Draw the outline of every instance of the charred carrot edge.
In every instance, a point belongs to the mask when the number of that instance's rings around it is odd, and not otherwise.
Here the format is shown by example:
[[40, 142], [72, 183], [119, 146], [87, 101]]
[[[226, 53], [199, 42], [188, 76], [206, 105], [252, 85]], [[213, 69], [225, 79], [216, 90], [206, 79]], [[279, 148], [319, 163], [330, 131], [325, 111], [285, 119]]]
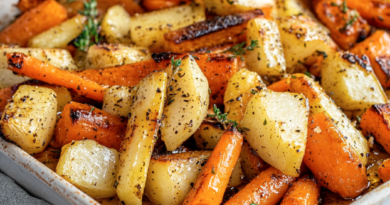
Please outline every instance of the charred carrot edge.
[[150, 11], [167, 8], [175, 6], [180, 6], [178, 5], [186, 4], [191, 2], [191, 0], [144, 0], [142, 2], [142, 6], [147, 9], [146, 10]]
[[[341, 48], [346, 50], [351, 48], [357, 41], [365, 38], [369, 35], [371, 28], [365, 20], [358, 15], [353, 14], [351, 9], [343, 6], [344, 0], [317, 0], [313, 2], [314, 9], [316, 13], [318, 18], [327, 26], [330, 31], [331, 36], [337, 43]], [[351, 20], [356, 19], [353, 21]]]
[[[3, 112], [7, 104], [9, 99], [11, 99], [13, 95], [12, 94], [12, 88], [10, 87], [6, 88], [4, 88], [0, 90], [0, 113]], [[1, 114], [0, 117], [1, 119]]]
[[390, 125], [389, 127], [390, 119], [390, 104], [384, 104], [382, 105], [374, 105], [367, 110], [363, 115], [361, 119], [360, 126], [362, 129], [363, 134], [367, 136], [371, 134], [375, 137], [375, 141], [382, 145], [386, 152], [390, 153]]
[[291, 80], [290, 78], [286, 78], [274, 83], [267, 87], [269, 89], [275, 92], [285, 92], [289, 91], [290, 87]]
[[194, 186], [186, 197], [183, 204], [184, 205], [200, 204], [217, 205], [221, 204], [224, 194], [226, 189], [233, 169], [237, 161], [240, 154], [241, 149], [243, 142], [243, 137], [234, 127], [233, 130], [227, 131], [223, 135], [217, 145], [211, 154], [206, 164], [198, 177]]
[[169, 32], [164, 35], [166, 46], [170, 51], [180, 53], [194, 51], [204, 48], [208, 48], [225, 43], [236, 43], [246, 41], [246, 26], [248, 21], [255, 18], [264, 16], [262, 10], [257, 10], [249, 11], [244, 13], [234, 14], [226, 16], [217, 16], [209, 20], [199, 22], [181, 29]]
[[378, 172], [380, 179], [384, 182], [386, 182], [390, 180], [390, 160], [388, 159], [384, 161], [380, 166], [378, 170]]
[[[128, 86], [135, 86], [141, 80], [152, 72], [166, 69], [170, 65], [172, 57], [178, 60], [186, 54], [181, 54], [161, 53], [152, 55], [153, 59], [145, 61], [111, 68], [95, 69], [91, 69], [74, 73], [77, 75], [98, 83], [98, 84], [111, 86], [115, 85]], [[227, 84], [232, 75], [234, 75], [238, 70], [237, 63], [237, 59], [227, 54], [211, 54], [195, 54], [193, 55], [198, 65], [208, 80], [211, 92], [210, 97], [210, 105], [217, 104], [223, 104], [223, 98]]]
[[319, 201], [320, 191], [320, 187], [317, 183], [314, 178], [312, 179], [306, 177], [301, 179], [291, 184], [293, 185], [288, 189], [288, 190], [281, 203], [281, 205], [302, 204], [314, 205], [318, 205]]
[[127, 120], [114, 115], [113, 115], [89, 105], [73, 102], [67, 104], [61, 114], [61, 116], [55, 129], [55, 135], [54, 140], [51, 145], [54, 147], [59, 148], [66, 144], [70, 143], [74, 140], [78, 140], [89, 139], [97, 141], [98, 143], [107, 147], [119, 150], [126, 131]]
[[101, 102], [103, 101], [104, 95], [104, 88], [100, 85], [95, 82], [85, 79], [71, 72], [62, 70], [51, 65], [34, 58], [21, 53], [16, 53], [12, 54], [8, 53], [7, 55], [8, 63], [8, 69], [20, 74], [51, 84], [63, 86], [67, 88], [72, 89], [79, 94], [95, 100]]
[[390, 87], [390, 65], [387, 63], [390, 59], [390, 35], [385, 31], [381, 30], [377, 30], [376, 32], [362, 42], [355, 45], [350, 51], [355, 54], [360, 55], [367, 55], [369, 59], [376, 76], [380, 82], [382, 86], [386, 87]]
[[53, 0], [47, 0], [37, 6], [26, 12], [14, 22], [2, 31], [0, 33], [0, 43], [13, 44], [18, 44], [22, 46], [25, 46], [30, 38], [48, 29], [61, 23], [67, 19], [67, 12], [65, 8], [60, 4]]
[[367, 188], [368, 182], [366, 174], [366, 168], [363, 164], [360, 159], [344, 140], [344, 136], [341, 135], [333, 121], [327, 117], [324, 113], [318, 113], [309, 118], [308, 136], [305, 155], [303, 160], [306, 165], [312, 172], [319, 183], [323, 186], [345, 198], [354, 198], [358, 196]]
[[262, 172], [254, 179], [249, 183], [240, 191], [226, 202], [225, 205], [234, 205], [238, 204], [243, 205], [259, 204], [264, 205], [273, 205], [280, 201], [287, 191], [289, 187], [289, 184], [293, 182], [296, 178], [291, 176], [285, 175], [274, 167], [271, 167], [266, 170]]
[[27, 11], [34, 7], [35, 7], [44, 1], [46, 0], [19, 0], [18, 4], [16, 5], [22, 13]]

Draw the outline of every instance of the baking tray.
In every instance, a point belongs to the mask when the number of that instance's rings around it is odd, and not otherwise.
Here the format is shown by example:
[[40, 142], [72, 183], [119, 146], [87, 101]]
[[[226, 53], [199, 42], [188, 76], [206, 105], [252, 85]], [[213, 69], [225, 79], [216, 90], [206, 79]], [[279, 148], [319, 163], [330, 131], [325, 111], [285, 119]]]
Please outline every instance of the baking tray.
[[[52, 204], [59, 205], [98, 205], [99, 203], [71, 184], [17, 146], [0, 138], [0, 170], [14, 180], [32, 195], [41, 199], [43, 199]], [[390, 181], [385, 183], [363, 196], [359, 199], [350, 205], [386, 205], [390, 204]], [[14, 6], [19, 0], [0, 0], [0, 30], [10, 23], [19, 13], [18, 9]]]

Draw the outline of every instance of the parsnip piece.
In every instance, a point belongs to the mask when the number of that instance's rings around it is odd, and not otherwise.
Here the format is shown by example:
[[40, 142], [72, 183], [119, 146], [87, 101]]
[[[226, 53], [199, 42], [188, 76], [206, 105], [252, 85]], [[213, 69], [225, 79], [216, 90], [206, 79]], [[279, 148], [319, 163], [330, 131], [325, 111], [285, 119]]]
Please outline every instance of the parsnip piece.
[[118, 43], [129, 44], [131, 43], [131, 39], [130, 30], [131, 20], [130, 16], [126, 11], [121, 5], [116, 5], [108, 9], [103, 19], [101, 26], [102, 30], [102, 33], [105, 37], [108, 43]]
[[137, 88], [135, 87], [119, 86], [113, 86], [106, 89], [105, 92], [103, 103], [103, 110], [106, 111], [111, 114], [123, 117], [128, 117], [130, 114], [132, 104], [137, 92]]

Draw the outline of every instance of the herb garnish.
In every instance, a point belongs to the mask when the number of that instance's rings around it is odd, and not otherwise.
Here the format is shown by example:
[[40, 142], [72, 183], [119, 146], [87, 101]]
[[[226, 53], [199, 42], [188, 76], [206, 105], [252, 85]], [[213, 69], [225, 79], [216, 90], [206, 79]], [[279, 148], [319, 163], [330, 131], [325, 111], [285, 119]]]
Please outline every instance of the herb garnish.
[[258, 41], [259, 40], [251, 40], [251, 44], [245, 48], [246, 42], [241, 43], [234, 46], [228, 50], [223, 53], [230, 52], [232, 52], [235, 56], [233, 57], [240, 56], [242, 61], [243, 60], [244, 60], [243, 54], [244, 56], [246, 53], [246, 51], [253, 51], [255, 47], [256, 48], [259, 48]]
[[241, 128], [239, 127], [237, 122], [233, 120], [227, 119], [227, 113], [222, 113], [216, 105], [214, 103], [213, 108], [213, 110], [215, 114], [209, 114], [207, 115], [208, 119], [204, 120], [211, 123], [220, 123], [224, 128], [224, 130], [227, 130], [227, 126], [230, 125], [237, 129], [240, 133], [241, 132]]

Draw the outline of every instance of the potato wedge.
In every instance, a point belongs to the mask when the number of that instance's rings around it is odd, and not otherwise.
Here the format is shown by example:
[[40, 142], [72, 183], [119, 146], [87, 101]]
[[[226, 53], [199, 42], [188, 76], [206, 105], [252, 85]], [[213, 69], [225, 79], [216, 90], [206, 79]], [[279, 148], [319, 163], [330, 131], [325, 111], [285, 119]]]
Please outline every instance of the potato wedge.
[[1, 131], [4, 138], [15, 143], [16, 144], [29, 154], [38, 153], [44, 150], [50, 142], [52, 138], [55, 126], [57, 111], [57, 101], [55, 92], [51, 89], [25, 85], [23, 85], [18, 88], [11, 101], [7, 105], [0, 122]]
[[321, 84], [327, 93], [330, 93], [330, 97], [335, 101], [336, 105], [345, 110], [364, 110], [375, 104], [382, 104], [387, 103], [387, 97], [383, 90], [381, 85], [374, 73], [367, 57], [363, 55], [360, 59], [359, 56], [347, 52], [345, 53], [339, 53], [339, 52], [330, 55], [324, 60], [321, 69], [322, 77]]
[[154, 144], [157, 139], [157, 133], [160, 125], [166, 93], [166, 89], [168, 82], [166, 72], [159, 71], [161, 72], [154, 72], [139, 82], [136, 98], [131, 108], [131, 116], [128, 122], [127, 130], [125, 138], [122, 143], [121, 147], [120, 166], [117, 173], [117, 177], [118, 185], [116, 189], [118, 196], [123, 204], [132, 205], [142, 204], [142, 198], [146, 181], [146, 177], [148, 172], [149, 164], [154, 146]]
[[222, 0], [224, 1], [218, 0], [206, 0], [205, 4], [209, 12], [215, 13], [219, 15], [226, 15], [234, 13], [243, 12], [261, 8], [272, 8], [276, 5], [275, 4], [273, 0], [265, 0], [261, 1], [253, 0], [236, 0], [232, 1]]
[[277, 24], [273, 21], [268, 20], [263, 18], [257, 18], [248, 22], [247, 29], [247, 45], [251, 45], [253, 41], [259, 43], [250, 50], [246, 52], [246, 56], [245, 61], [247, 66], [249, 70], [257, 72], [260, 75], [272, 76], [273, 75], [280, 75], [286, 72], [286, 63], [284, 57], [282, 45], [278, 28]]
[[61, 156], [56, 169], [56, 173], [80, 189], [93, 198], [100, 198], [115, 196], [115, 174], [119, 159], [119, 153], [114, 149], [108, 148], [99, 144], [93, 140], [84, 140], [80, 141], [75, 141], [62, 147]]
[[193, 134], [200, 126], [204, 118], [206, 117], [209, 104], [209, 84], [207, 79], [192, 56], [185, 56], [181, 61], [180, 67], [174, 67], [175, 70], [169, 85], [167, 104], [164, 109], [164, 118], [162, 122], [161, 132], [162, 140], [164, 141], [168, 151], [174, 150], [178, 147]]
[[126, 11], [121, 5], [115, 5], [107, 10], [107, 12], [104, 17], [102, 23], [101, 22], [102, 35], [104, 35], [108, 43], [118, 43], [129, 44], [132, 42], [131, 39], [130, 30], [131, 20], [130, 16]]
[[129, 46], [118, 44], [108, 45], [105, 44], [101, 45], [94, 45], [89, 48], [86, 56], [85, 63], [85, 69], [94, 69], [119, 66], [126, 64], [130, 64], [150, 59], [151, 58], [151, 54], [147, 48]]
[[241, 166], [246, 179], [251, 180], [253, 179], [263, 171], [270, 167], [269, 166], [266, 162], [263, 161], [256, 152], [249, 144], [249, 143], [244, 141], [240, 156], [241, 160]]
[[294, 67], [298, 66], [306, 61], [306, 59], [314, 55], [319, 53], [325, 55], [333, 51], [336, 46], [332, 39], [328, 35], [316, 22], [307, 18], [300, 16], [293, 16], [289, 17], [284, 17], [277, 20], [278, 25], [282, 43], [287, 70], [289, 72], [293, 72]]
[[149, 167], [148, 175], [145, 188], [145, 194], [154, 204], [169, 205], [181, 205], [194, 184], [202, 168], [207, 161], [212, 151], [195, 151], [193, 152], [186, 152], [178, 154], [163, 156], [156, 158], [152, 158]]
[[280, 93], [269, 91], [262, 91], [252, 97], [247, 106], [241, 125], [246, 139], [251, 146], [262, 159], [285, 174], [292, 176], [299, 176], [302, 160], [306, 149], [307, 123], [309, 112], [308, 103], [305, 96], [301, 94], [291, 93]]
[[67, 20], [59, 25], [55, 26], [32, 38], [28, 42], [28, 47], [37, 48], [66, 48], [69, 42], [70, 42], [78, 36], [80, 35], [84, 27], [83, 24], [87, 18], [81, 14]]
[[123, 117], [127, 117], [131, 115], [130, 114], [132, 104], [137, 92], [137, 87], [121, 86], [113, 86], [106, 89], [105, 92], [103, 103], [103, 110], [111, 114]]
[[230, 78], [227, 85], [224, 97], [225, 113], [227, 113], [227, 118], [235, 121], [238, 123], [240, 123], [244, 115], [247, 104], [253, 95], [257, 93], [266, 87], [261, 78], [256, 72], [249, 71], [245, 69], [241, 69]]
[[174, 30], [185, 27], [194, 23], [205, 20], [205, 8], [203, 4], [199, 3], [194, 3], [192, 4], [186, 5], [164, 9], [160, 10], [137, 15], [132, 17], [131, 28], [131, 38], [134, 43], [138, 46], [144, 47], [148, 47], [153, 52], [161, 52], [165, 50], [164, 45], [164, 33], [169, 31]]
[[196, 144], [197, 148], [203, 150], [213, 150], [217, 144], [219, 140], [225, 131], [224, 130], [222, 126], [218, 123], [202, 123], [198, 130], [194, 133], [194, 137]]

